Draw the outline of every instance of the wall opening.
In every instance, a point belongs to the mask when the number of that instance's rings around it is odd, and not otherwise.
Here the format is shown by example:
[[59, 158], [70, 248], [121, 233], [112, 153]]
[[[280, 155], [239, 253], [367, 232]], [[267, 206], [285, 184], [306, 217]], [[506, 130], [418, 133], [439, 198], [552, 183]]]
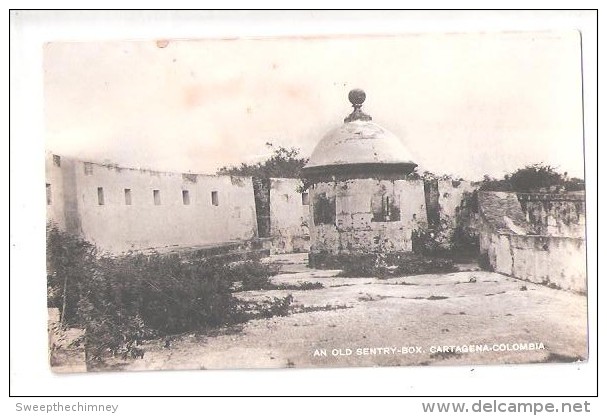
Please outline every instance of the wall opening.
[[252, 181], [254, 193], [256, 217], [257, 218], [258, 232], [258, 237], [269, 237], [271, 233], [270, 202], [270, 192], [271, 184], [269, 178], [263, 178], [253, 177]]
[[183, 205], [190, 205], [190, 197], [189, 190], [182, 190], [182, 197]]
[[161, 205], [160, 192], [159, 190], [153, 190], [153, 193], [154, 205]]
[[313, 211], [314, 221], [314, 225], [325, 224], [335, 224], [336, 212], [336, 201], [334, 196], [328, 198], [325, 192], [317, 194], [314, 199]]
[[53, 162], [57, 167], [61, 167], [61, 157], [57, 155], [53, 155]]
[[435, 228], [439, 226], [440, 222], [440, 208], [439, 203], [438, 180], [434, 179], [424, 180], [424, 190], [426, 206], [426, 212], [427, 216], [428, 224], [430, 228]]
[[394, 194], [379, 194], [372, 196], [371, 205], [373, 215], [372, 222], [393, 222], [401, 220], [400, 209], [400, 199], [394, 196]]
[[52, 203], [52, 197], [51, 184], [47, 183], [46, 184], [46, 201], [47, 205], [51, 205]]
[[309, 193], [305, 192], [304, 192], [300, 195], [302, 195], [302, 205], [308, 205], [310, 204], [309, 199]]
[[98, 205], [103, 205], [105, 204], [104, 197], [104, 191], [103, 187], [98, 187], [97, 189]]
[[125, 205], [132, 205], [132, 202], [131, 189], [125, 188], [124, 191]]
[[211, 201], [213, 206], [217, 206], [219, 205], [218, 192], [216, 191], [212, 191], [211, 194]]

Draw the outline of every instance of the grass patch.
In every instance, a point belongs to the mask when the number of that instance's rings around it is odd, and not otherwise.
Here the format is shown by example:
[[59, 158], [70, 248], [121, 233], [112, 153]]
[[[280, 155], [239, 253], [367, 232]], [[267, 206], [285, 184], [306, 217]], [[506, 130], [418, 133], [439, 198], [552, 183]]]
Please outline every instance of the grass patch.
[[303, 313], [323, 311], [331, 311], [335, 310], [348, 309], [352, 308], [352, 306], [342, 305], [330, 305], [329, 304], [322, 306], [304, 306], [296, 307], [292, 309], [292, 313]]
[[432, 295], [432, 296], [425, 298], [428, 300], [441, 300], [448, 299], [448, 297], [444, 296], [438, 296]]
[[293, 284], [289, 283], [273, 284], [272, 288], [279, 290], [298, 290], [302, 291], [311, 290], [323, 289], [325, 287], [322, 283], [318, 282], [302, 282]]
[[450, 258], [424, 255], [410, 252], [401, 252], [399, 253], [376, 253], [343, 255], [313, 254], [311, 262], [315, 268], [334, 269], [342, 269], [337, 277], [374, 277], [382, 279], [393, 277], [437, 273], [446, 273], [458, 271], [453, 262]]
[[363, 302], [374, 301], [382, 300], [387, 298], [390, 296], [378, 295], [374, 295], [367, 293], [364, 294], [360, 293], [358, 293], [362, 295], [357, 298], [358, 300]]
[[263, 318], [270, 318], [276, 316], [285, 316], [289, 314], [291, 305], [293, 300], [293, 296], [288, 294], [285, 298], [274, 297], [270, 299], [259, 301], [243, 301], [242, 312], [248, 319]]
[[502, 292], [492, 293], [485, 294], [486, 297], [493, 296], [506, 293], [505, 291], [500, 291]]

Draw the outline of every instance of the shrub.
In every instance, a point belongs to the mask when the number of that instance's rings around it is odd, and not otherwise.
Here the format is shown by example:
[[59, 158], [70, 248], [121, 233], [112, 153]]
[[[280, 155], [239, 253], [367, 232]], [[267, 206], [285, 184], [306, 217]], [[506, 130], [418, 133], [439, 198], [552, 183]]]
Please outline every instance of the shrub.
[[60, 231], [54, 224], [49, 223], [46, 230], [47, 234], [47, 307], [57, 307], [61, 314], [61, 323], [70, 324], [77, 322], [77, 306], [79, 299], [79, 287], [84, 276], [88, 276], [95, 271], [97, 251], [93, 245], [82, 239]]
[[440, 220], [436, 227], [428, 229], [422, 228], [420, 227], [412, 232], [412, 247], [414, 252], [423, 255], [444, 255], [453, 249], [453, 237], [454, 231], [451, 219], [444, 215]]
[[284, 298], [279, 298], [275, 297], [269, 300], [263, 301], [255, 305], [255, 310], [252, 315], [261, 317], [265, 318], [269, 318], [275, 316], [285, 316], [289, 313], [291, 304], [293, 300], [293, 296], [289, 294]]
[[72, 326], [84, 328], [88, 359], [96, 359], [108, 351], [117, 351], [127, 343], [137, 340], [195, 330], [203, 330], [245, 321], [254, 316], [268, 316], [272, 314], [285, 314], [292, 299], [275, 301], [258, 305], [256, 314], [254, 304], [251, 312], [243, 311], [242, 302], [232, 295], [234, 282], [241, 281], [243, 286], [257, 288], [269, 285], [269, 276], [274, 272], [271, 267], [252, 260], [230, 264], [220, 258], [183, 260], [176, 256], [129, 254], [117, 257], [99, 256], [94, 246], [81, 239], [60, 231], [50, 224], [47, 229], [47, 281], [49, 297], [48, 304], [61, 309], [63, 322]]
[[275, 275], [278, 271], [273, 267], [266, 264], [262, 264], [258, 261], [246, 260], [248, 261], [239, 262], [231, 264], [228, 268], [230, 273], [230, 280], [234, 282], [241, 282], [240, 289], [243, 290], [261, 290], [274, 288], [269, 276]]

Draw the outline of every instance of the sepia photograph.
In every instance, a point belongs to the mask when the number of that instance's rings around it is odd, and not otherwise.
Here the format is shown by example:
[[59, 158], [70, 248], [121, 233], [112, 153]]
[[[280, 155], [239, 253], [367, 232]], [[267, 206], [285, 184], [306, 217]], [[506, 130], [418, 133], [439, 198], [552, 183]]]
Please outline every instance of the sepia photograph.
[[382, 35], [51, 41], [43, 45], [46, 203], [46, 252], [49, 366], [56, 373], [170, 370], [495, 365], [587, 362], [589, 356], [583, 91], [581, 33], [574, 30], [494, 32], [441, 32]]

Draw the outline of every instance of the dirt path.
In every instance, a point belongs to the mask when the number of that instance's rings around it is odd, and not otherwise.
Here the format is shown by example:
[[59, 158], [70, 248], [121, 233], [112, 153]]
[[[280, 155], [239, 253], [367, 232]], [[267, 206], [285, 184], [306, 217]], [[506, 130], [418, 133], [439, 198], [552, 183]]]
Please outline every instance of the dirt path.
[[[305, 291], [266, 291], [244, 292], [238, 295], [251, 299], [283, 297], [290, 293], [294, 296], [293, 312], [290, 316], [251, 321], [241, 326], [223, 330], [213, 336], [186, 334], [174, 339], [168, 350], [162, 341], [144, 343], [145, 357], [141, 359], [108, 363], [111, 369], [145, 370], [174, 369], [313, 367], [522, 363], [554, 361], [576, 361], [587, 357], [586, 334], [586, 297], [525, 282], [495, 273], [480, 271], [469, 271], [446, 274], [412, 276], [382, 280], [373, 278], [336, 278], [338, 271], [306, 269], [306, 254], [271, 256], [268, 260], [281, 265], [281, 273], [272, 279], [277, 283], [321, 282], [325, 288]], [[465, 345], [486, 346], [490, 351], [465, 352]], [[520, 351], [522, 342], [528, 350]]]

